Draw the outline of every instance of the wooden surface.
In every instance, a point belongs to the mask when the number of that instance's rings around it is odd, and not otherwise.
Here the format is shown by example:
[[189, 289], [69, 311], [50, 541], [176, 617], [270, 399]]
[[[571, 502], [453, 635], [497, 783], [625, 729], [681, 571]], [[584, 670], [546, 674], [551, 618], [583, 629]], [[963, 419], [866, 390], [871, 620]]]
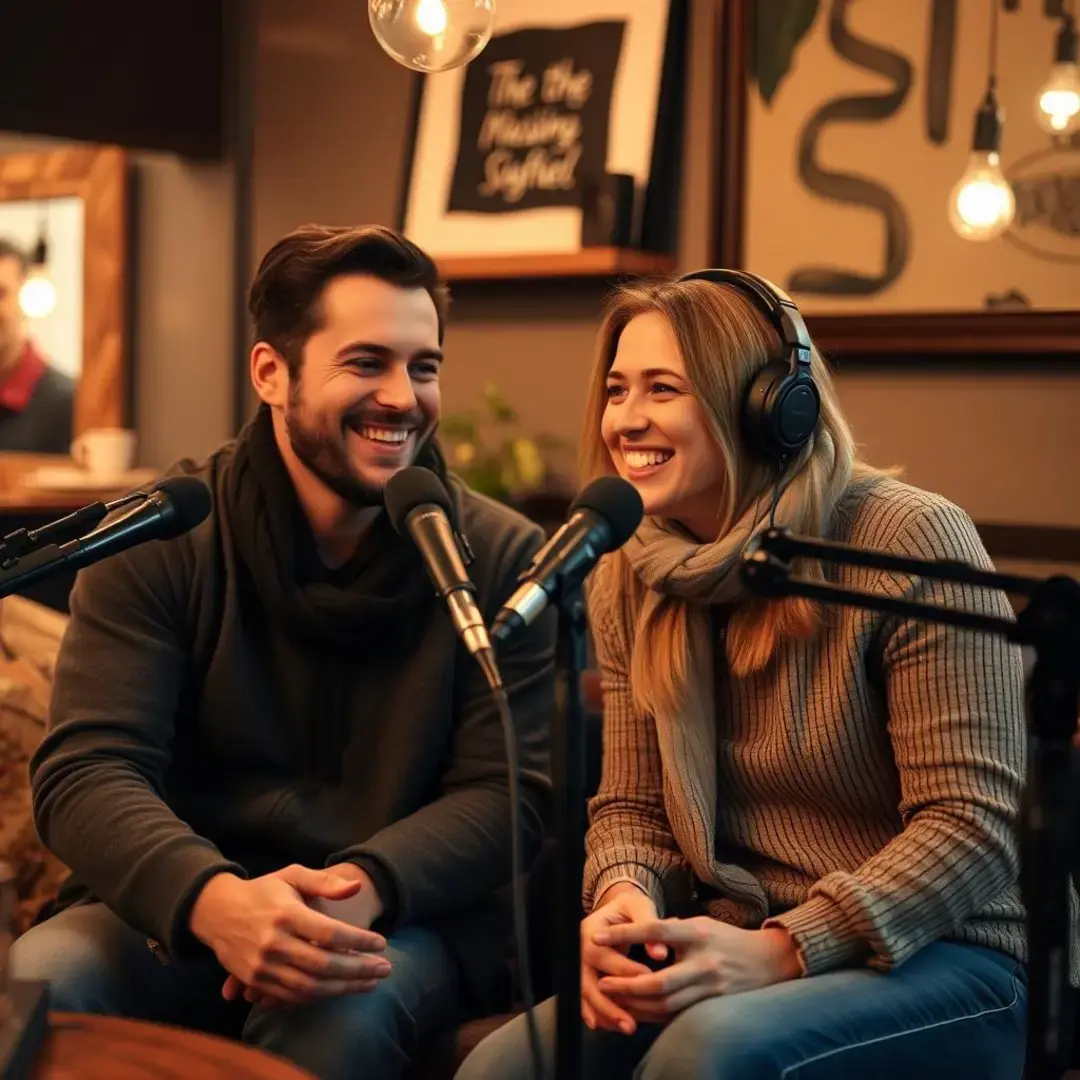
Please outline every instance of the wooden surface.
[[437, 260], [441, 275], [447, 282], [519, 279], [643, 276], [664, 276], [674, 271], [676, 264], [674, 257], [649, 252], [609, 247], [597, 247], [561, 254], [444, 257]]
[[32, 1080], [178, 1080], [183, 1077], [204, 1080], [316, 1080], [311, 1074], [284, 1060], [230, 1040], [173, 1027], [117, 1018], [75, 1014], [55, 1013], [50, 1015], [50, 1031], [35, 1066]]
[[142, 468], [132, 470], [121, 487], [114, 489], [84, 486], [73, 489], [36, 488], [26, 482], [36, 470], [42, 468], [74, 468], [74, 461], [65, 455], [44, 455], [0, 453], [0, 513], [10, 516], [49, 513], [56, 517], [97, 501], [109, 501], [120, 497], [137, 485], [151, 485], [160, 475], [156, 470]]

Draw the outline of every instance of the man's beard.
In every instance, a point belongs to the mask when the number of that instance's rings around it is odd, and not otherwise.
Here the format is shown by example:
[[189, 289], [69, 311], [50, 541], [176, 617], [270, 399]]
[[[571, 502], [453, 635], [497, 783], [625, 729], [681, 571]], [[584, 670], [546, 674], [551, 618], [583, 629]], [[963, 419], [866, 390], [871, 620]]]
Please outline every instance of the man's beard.
[[383, 505], [384, 489], [368, 483], [356, 474], [349, 460], [343, 433], [339, 438], [327, 430], [321, 430], [305, 422], [303, 401], [296, 380], [290, 386], [288, 403], [285, 412], [285, 424], [288, 437], [294, 453], [299, 461], [329, 489], [354, 507], [365, 508]]

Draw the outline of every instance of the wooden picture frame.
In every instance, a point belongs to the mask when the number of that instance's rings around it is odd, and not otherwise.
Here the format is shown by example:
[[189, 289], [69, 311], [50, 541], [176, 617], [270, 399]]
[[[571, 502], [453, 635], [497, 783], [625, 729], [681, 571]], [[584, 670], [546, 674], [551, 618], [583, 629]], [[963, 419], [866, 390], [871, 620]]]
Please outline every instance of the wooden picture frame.
[[[1032, 310], [897, 312], [857, 314], [807, 314], [806, 321], [817, 343], [829, 357], [905, 357], [914, 360], [968, 356], [982, 358], [1034, 358], [1076, 361], [1080, 354], [1080, 310]], [[720, 0], [716, 25], [717, 43], [715, 99], [718, 103], [715, 179], [716, 208], [713, 259], [717, 265], [765, 273], [764, 269], [744, 265], [746, 226], [746, 173], [748, 149], [748, 109], [751, 86], [750, 53], [755, 0]], [[954, 139], [971, 138], [966, 124], [954, 132]]]
[[[128, 286], [129, 214], [129, 168], [125, 152], [118, 147], [83, 144], [42, 152], [0, 156], [0, 201], [41, 200], [73, 196], [83, 200], [83, 260], [82, 357], [74, 401], [72, 438], [93, 427], [125, 427], [128, 409], [127, 396], [129, 353]], [[19, 455], [4, 452], [6, 458], [25, 458], [28, 465], [33, 461], [63, 459], [65, 455]]]

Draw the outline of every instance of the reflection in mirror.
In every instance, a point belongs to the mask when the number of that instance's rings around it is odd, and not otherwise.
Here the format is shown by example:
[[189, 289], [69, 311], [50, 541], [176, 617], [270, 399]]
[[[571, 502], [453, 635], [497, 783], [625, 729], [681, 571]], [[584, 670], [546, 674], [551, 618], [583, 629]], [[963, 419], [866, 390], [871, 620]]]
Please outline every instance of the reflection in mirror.
[[83, 200], [75, 195], [37, 200], [21, 199], [0, 202], [0, 450], [30, 453], [67, 453], [73, 437], [73, 410], [75, 390], [82, 369], [84, 214]]

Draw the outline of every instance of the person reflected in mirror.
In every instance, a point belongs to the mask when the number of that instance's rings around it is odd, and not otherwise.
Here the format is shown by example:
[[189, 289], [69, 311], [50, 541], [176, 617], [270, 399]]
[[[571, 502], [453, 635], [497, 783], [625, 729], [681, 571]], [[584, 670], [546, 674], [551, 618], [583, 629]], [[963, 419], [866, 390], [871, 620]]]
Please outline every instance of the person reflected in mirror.
[[25, 316], [20, 306], [20, 291], [26, 279], [30, 264], [27, 255], [11, 241], [0, 238], [0, 451], [68, 454], [72, 438], [75, 381], [49, 363], [29, 335]]

